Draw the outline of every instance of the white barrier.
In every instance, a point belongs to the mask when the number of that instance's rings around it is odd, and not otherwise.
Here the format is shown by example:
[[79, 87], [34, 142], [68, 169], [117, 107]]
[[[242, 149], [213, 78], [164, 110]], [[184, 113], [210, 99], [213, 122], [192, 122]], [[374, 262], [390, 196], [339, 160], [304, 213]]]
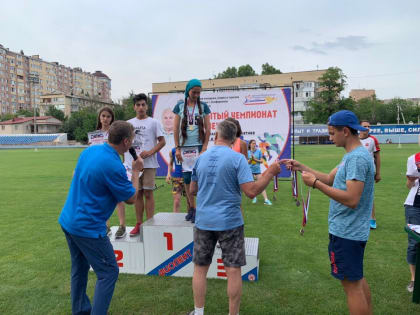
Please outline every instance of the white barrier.
[[[112, 235], [110, 238], [121, 273], [144, 274], [166, 276], [192, 277], [194, 268], [192, 263], [193, 247], [193, 229], [194, 225], [185, 220], [185, 213], [158, 213], [153, 218], [148, 220], [141, 225], [140, 235], [135, 237], [130, 237], [128, 234], [132, 227], [127, 227], [127, 235], [121, 239], [115, 239], [115, 233], [118, 227], [111, 227]], [[246, 256], [247, 265], [242, 267], [242, 279], [248, 281], [254, 281], [258, 280], [259, 261], [258, 250], [259, 242], [258, 238], [245, 238]], [[216, 248], [208, 274], [208, 278], [215, 278], [226, 279], [226, 272], [221, 257], [221, 252], [220, 248]]]

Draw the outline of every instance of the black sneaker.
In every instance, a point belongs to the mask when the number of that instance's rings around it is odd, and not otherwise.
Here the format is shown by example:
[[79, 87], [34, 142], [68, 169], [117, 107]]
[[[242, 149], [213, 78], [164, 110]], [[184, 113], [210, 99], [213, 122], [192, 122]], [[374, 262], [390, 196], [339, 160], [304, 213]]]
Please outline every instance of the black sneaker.
[[190, 221], [192, 217], [193, 213], [193, 208], [189, 208], [187, 215], [185, 216], [185, 220], [188, 221]]
[[125, 237], [126, 233], [126, 227], [121, 225], [120, 225], [115, 235], [116, 240], [117, 239]]

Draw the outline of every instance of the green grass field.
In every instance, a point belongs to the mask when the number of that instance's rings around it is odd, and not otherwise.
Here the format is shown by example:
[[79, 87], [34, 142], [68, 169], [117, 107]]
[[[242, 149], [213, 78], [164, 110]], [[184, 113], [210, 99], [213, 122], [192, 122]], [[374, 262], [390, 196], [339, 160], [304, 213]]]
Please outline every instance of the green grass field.
[[[36, 152], [29, 150], [0, 150], [0, 245], [0, 314], [70, 314], [70, 258], [66, 242], [57, 220], [67, 194], [73, 169], [81, 149], [41, 149]], [[259, 281], [255, 283], [244, 283], [240, 314], [348, 314], [343, 290], [339, 282], [331, 277], [327, 250], [328, 238], [327, 218], [328, 210], [328, 199], [318, 191], [313, 192], [307, 226], [303, 238], [299, 233], [302, 218], [301, 207], [297, 208], [291, 197], [291, 183], [280, 182], [276, 200], [271, 207], [262, 205], [262, 197], [255, 206], [245, 197], [243, 201], [246, 236], [260, 238], [260, 266]], [[378, 229], [372, 232], [366, 249], [365, 260], [365, 275], [371, 289], [375, 314], [420, 314], [420, 306], [411, 303], [411, 296], [405, 289], [409, 279], [409, 271], [405, 259], [407, 236], [404, 230], [404, 212], [403, 203], [408, 192], [405, 186], [406, 157], [420, 150], [415, 144], [399, 148], [395, 145], [382, 145], [382, 180], [376, 187], [375, 198], [377, 213]], [[111, 305], [110, 314], [185, 314], [193, 308], [191, 278], [159, 277], [120, 274]], [[296, 146], [296, 158], [319, 170], [327, 172], [337, 165], [344, 153], [344, 149], [331, 146]], [[226, 281], [213, 279], [208, 281], [206, 314], [227, 314]], [[166, 184], [156, 192], [156, 212], [170, 212], [172, 208], [170, 186]], [[127, 206], [127, 223], [132, 226], [135, 222], [133, 206]], [[92, 297], [96, 278], [92, 272], [89, 279], [88, 294]], [[118, 219], [115, 212], [111, 219], [112, 225], [117, 225]], [[270, 199], [273, 195], [271, 184], [268, 190]], [[159, 179], [158, 185], [164, 181]]]

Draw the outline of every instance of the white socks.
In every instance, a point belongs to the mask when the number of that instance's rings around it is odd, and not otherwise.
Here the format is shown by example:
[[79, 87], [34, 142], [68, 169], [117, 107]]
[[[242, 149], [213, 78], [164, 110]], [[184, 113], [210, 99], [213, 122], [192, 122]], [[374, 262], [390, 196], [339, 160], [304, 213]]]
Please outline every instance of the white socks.
[[201, 308], [195, 307], [194, 315], [204, 315], [204, 307]]

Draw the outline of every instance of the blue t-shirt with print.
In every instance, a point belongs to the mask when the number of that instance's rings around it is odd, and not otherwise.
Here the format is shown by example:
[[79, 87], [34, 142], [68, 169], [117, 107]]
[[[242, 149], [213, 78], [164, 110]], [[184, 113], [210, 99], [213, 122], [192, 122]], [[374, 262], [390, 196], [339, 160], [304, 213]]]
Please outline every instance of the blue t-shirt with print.
[[92, 146], [84, 150], [81, 154], [78, 161], [67, 198], [59, 218], [60, 225], [69, 233], [77, 236], [93, 238], [104, 237], [106, 234], [106, 222], [112, 214], [118, 202], [127, 200], [134, 195], [135, 189], [127, 177], [126, 171], [116, 150], [106, 143], [101, 145]]
[[[185, 147], [190, 146], [196, 146], [204, 144], [199, 140], [199, 131], [197, 118], [200, 116], [198, 105], [197, 104], [193, 107], [187, 106], [187, 108], [189, 115], [194, 117], [192, 124], [191, 125], [187, 118], [187, 138], [184, 144], [183, 139], [180, 129], [180, 145]], [[180, 116], [180, 121], [182, 122], [184, 115], [184, 102], [180, 100], [176, 105], [173, 110], [174, 113]], [[204, 121], [204, 117], [211, 113], [209, 106], [204, 102], [199, 102], [202, 110], [202, 116]], [[188, 119], [188, 114], [187, 117]]]
[[342, 190], [347, 190], [346, 181], [353, 180], [364, 182], [364, 188], [359, 203], [355, 209], [350, 208], [330, 198], [330, 204], [328, 220], [329, 224], [329, 233], [342, 238], [359, 241], [367, 241], [370, 233], [370, 225], [369, 221], [372, 211], [374, 188], [374, 162], [372, 156], [363, 146], [359, 146], [346, 154], [345, 154], [339, 166], [334, 180], [333, 187]]
[[201, 155], [199, 157], [193, 170], [192, 180], [198, 183], [197, 206], [195, 224], [197, 228], [204, 230], [223, 231], [235, 228], [244, 224], [240, 208], [241, 202], [241, 194], [240, 185], [248, 182], [252, 182], [253, 178], [245, 157], [226, 146], [215, 145]]
[[252, 174], [260, 174], [261, 172], [260, 163], [255, 161], [251, 161], [252, 154], [256, 159], [260, 160], [262, 158], [262, 154], [261, 150], [257, 149], [253, 152], [250, 150], [248, 150], [248, 160], [249, 166], [251, 170]]
[[182, 178], [183, 176], [182, 168], [182, 164], [176, 157], [176, 148], [172, 148], [171, 152], [173, 163], [174, 169], [173, 167], [173, 172], [171, 173], [171, 177], [176, 178]]

